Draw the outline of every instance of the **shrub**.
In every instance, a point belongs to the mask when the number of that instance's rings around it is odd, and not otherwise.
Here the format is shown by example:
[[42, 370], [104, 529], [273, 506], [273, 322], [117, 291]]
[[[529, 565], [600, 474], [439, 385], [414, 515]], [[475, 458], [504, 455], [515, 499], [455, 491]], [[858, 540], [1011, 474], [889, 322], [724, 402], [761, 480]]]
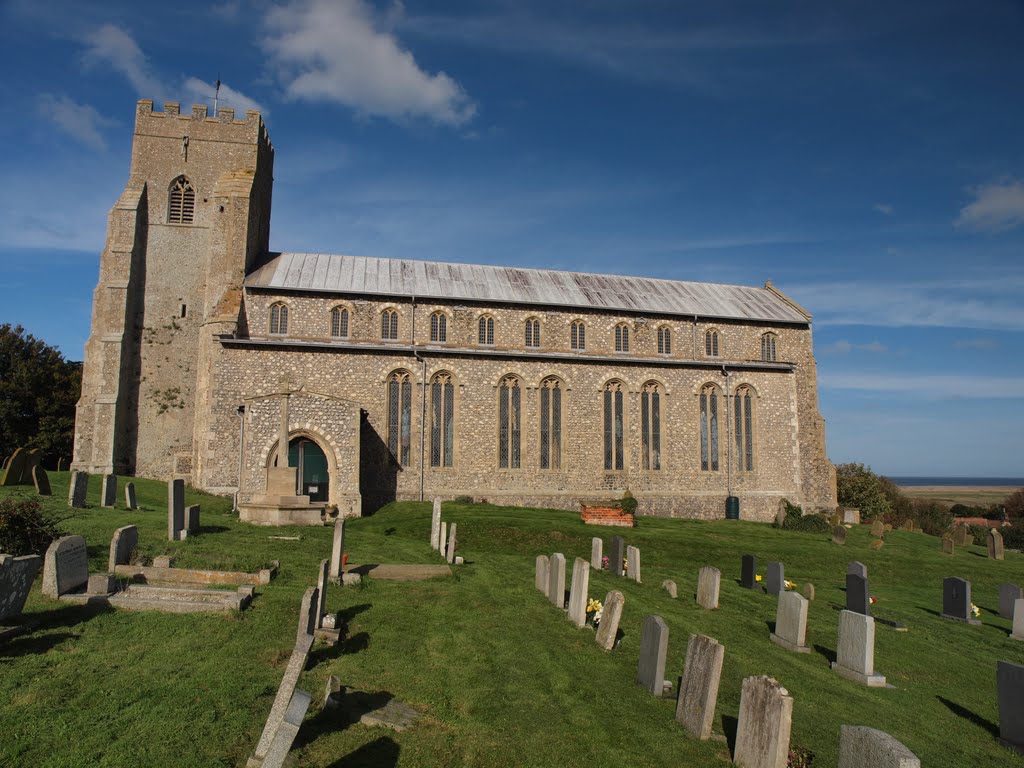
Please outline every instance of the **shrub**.
[[810, 514], [804, 515], [801, 507], [792, 504], [785, 499], [786, 512], [782, 529], [802, 532], [825, 533], [830, 532], [832, 527], [828, 520], [820, 514]]
[[1024, 518], [1024, 488], [1021, 488], [1009, 495], [1000, 506], [1002, 506], [1011, 520]]
[[838, 502], [840, 506], [854, 507], [860, 509], [863, 515], [871, 519], [880, 518], [893, 512], [893, 506], [889, 496], [895, 490], [897, 497], [901, 495], [895, 485], [874, 473], [870, 468], [858, 463], [850, 463], [836, 465]]
[[628, 488], [627, 487], [619, 504], [621, 509], [629, 514], [635, 514], [637, 507], [637, 501]]
[[924, 533], [934, 536], [942, 536], [952, 527], [954, 515], [949, 511], [936, 502], [923, 500], [915, 500], [912, 506], [912, 518]]
[[1019, 523], [1009, 527], [1003, 527], [1000, 531], [1003, 537], [1004, 547], [1008, 549], [1024, 550], [1024, 524]]
[[453, 503], [462, 504], [473, 504], [473, 497], [466, 495], [461, 495], [457, 496], [453, 499]]
[[986, 526], [970, 525], [968, 528], [974, 544], [980, 546], [986, 546], [987, 542], [987, 535], [990, 528]]
[[53, 540], [66, 534], [59, 526], [63, 519], [45, 511], [37, 501], [7, 497], [0, 499], [0, 552], [19, 556], [35, 554], [43, 556]]

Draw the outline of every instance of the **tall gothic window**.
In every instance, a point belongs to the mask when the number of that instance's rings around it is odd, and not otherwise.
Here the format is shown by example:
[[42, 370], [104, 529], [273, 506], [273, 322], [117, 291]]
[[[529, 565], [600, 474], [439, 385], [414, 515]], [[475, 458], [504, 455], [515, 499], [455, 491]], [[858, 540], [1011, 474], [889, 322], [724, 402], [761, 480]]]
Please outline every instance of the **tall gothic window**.
[[381, 315], [381, 338], [385, 340], [398, 340], [398, 314], [396, 310], [384, 310]]
[[654, 381], [644, 384], [641, 394], [641, 439], [643, 470], [661, 470], [661, 409], [663, 393], [660, 385]]
[[270, 309], [270, 322], [269, 333], [275, 335], [286, 335], [288, 331], [288, 306], [282, 303], [274, 303]]
[[719, 357], [719, 335], [718, 330], [710, 329], [706, 331], [705, 338], [705, 352], [707, 357]]
[[540, 347], [540, 326], [539, 319], [535, 318], [528, 318], [525, 323], [525, 347]]
[[454, 417], [454, 388], [451, 375], [445, 372], [436, 374], [431, 381], [431, 430], [430, 463], [431, 467], [453, 467]]
[[761, 340], [761, 347], [762, 361], [776, 362], [777, 358], [777, 338], [776, 334], [770, 332], [762, 335]]
[[506, 376], [499, 385], [498, 420], [498, 460], [499, 468], [506, 469], [519, 469], [521, 465], [520, 438], [522, 387], [518, 378], [514, 376]]
[[570, 346], [573, 351], [585, 351], [586, 347], [585, 338], [585, 326], [582, 320], [578, 320], [571, 323], [570, 334]]
[[386, 386], [387, 404], [387, 442], [390, 452], [402, 466], [409, 466], [411, 459], [411, 439], [412, 387], [409, 373], [405, 371], [395, 371], [389, 375]]
[[718, 471], [719, 467], [719, 402], [720, 398], [717, 388], [711, 384], [707, 384], [701, 389], [699, 397], [700, 417], [701, 471]]
[[550, 377], [541, 382], [540, 389], [540, 469], [560, 469], [562, 454], [562, 404], [563, 384], [558, 378]]
[[331, 312], [331, 336], [335, 338], [347, 338], [349, 335], [349, 313], [347, 308], [339, 307], [334, 307]]
[[667, 326], [658, 327], [657, 342], [657, 346], [658, 354], [668, 355], [671, 354], [671, 329]]
[[603, 395], [604, 427], [604, 470], [624, 470], [624, 418], [623, 414], [624, 402], [624, 386], [621, 381], [613, 380], [606, 383]]
[[189, 224], [194, 223], [195, 203], [195, 192], [193, 186], [184, 176], [180, 176], [172, 184], [169, 192], [168, 223]]
[[624, 323], [619, 323], [615, 328], [615, 352], [629, 352], [629, 327]]
[[754, 467], [753, 438], [753, 400], [751, 387], [742, 384], [736, 391], [734, 397], [734, 427], [736, 458], [736, 466], [738, 471], [752, 471]]
[[439, 311], [432, 314], [430, 320], [430, 338], [431, 342], [447, 343], [447, 317], [443, 312]]
[[494, 318], [487, 315], [479, 317], [478, 340], [479, 345], [494, 345]]

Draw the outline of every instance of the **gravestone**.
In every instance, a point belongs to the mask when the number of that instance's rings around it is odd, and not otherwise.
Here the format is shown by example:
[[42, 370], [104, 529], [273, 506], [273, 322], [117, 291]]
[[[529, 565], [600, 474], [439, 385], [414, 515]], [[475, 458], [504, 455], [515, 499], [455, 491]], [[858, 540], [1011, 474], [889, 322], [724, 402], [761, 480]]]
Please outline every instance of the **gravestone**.
[[117, 591], [117, 581], [113, 573], [95, 573], [89, 575], [87, 584], [86, 593], [92, 595], [108, 595]]
[[1018, 585], [1011, 583], [1004, 583], [999, 585], [999, 612], [1001, 617], [1012, 620], [1014, 616], [1014, 609], [1015, 601], [1024, 597], [1024, 591]]
[[331, 556], [330, 571], [330, 580], [334, 583], [340, 583], [343, 570], [343, 559], [345, 544], [345, 518], [340, 516], [335, 521], [334, 525]]
[[261, 768], [282, 768], [295, 740], [310, 704], [312, 695], [300, 689], [296, 689], [278, 726], [272, 741], [261, 763]]
[[854, 561], [847, 564], [847, 574], [855, 574], [860, 576], [866, 580], [868, 576], [867, 566], [858, 561]]
[[640, 550], [634, 546], [628, 546], [626, 550], [627, 568], [627, 577], [638, 583], [641, 582], [640, 559]]
[[132, 553], [136, 550], [138, 542], [138, 528], [134, 525], [128, 525], [115, 530], [110, 543], [108, 563], [108, 571], [114, 574], [116, 566], [130, 564]]
[[741, 587], [748, 589], [757, 589], [756, 575], [757, 571], [757, 565], [755, 556], [748, 554], [742, 555], [741, 576]]
[[803, 596], [809, 601], [813, 601], [815, 598], [815, 588], [814, 584], [809, 582], [805, 582], [802, 591]]
[[885, 524], [884, 525], [884, 530], [885, 532], [889, 532], [893, 530], [893, 526], [891, 524], [887, 523]]
[[549, 570], [549, 559], [547, 555], [537, 555], [535, 563], [535, 587], [540, 591], [546, 594], [548, 590]]
[[858, 613], [866, 616], [870, 614], [870, 600], [869, 587], [867, 579], [855, 573], [848, 573], [846, 576], [846, 610]]
[[785, 590], [785, 584], [784, 565], [780, 562], [769, 562], [767, 568], [767, 593], [773, 595], [777, 595]]
[[176, 541], [180, 539], [180, 532], [184, 527], [184, 479], [175, 479], [168, 483], [168, 541]]
[[847, 536], [847, 529], [841, 525], [833, 526], [832, 535], [832, 540], [834, 544], [841, 545], [845, 545]]
[[184, 523], [183, 529], [190, 534], [199, 532], [200, 528], [200, 505], [191, 505], [185, 508]]
[[86, 543], [83, 537], [74, 535], [59, 538], [52, 542], [45, 555], [44, 564], [42, 591], [44, 595], [55, 598], [83, 587], [88, 581], [88, 561]]
[[0, 554], [0, 622], [16, 617], [22, 612], [32, 586], [35, 577], [43, 560], [37, 555], [30, 555], [15, 557], [9, 554]]
[[952, 537], [947, 535], [942, 537], [942, 543], [943, 553], [949, 555], [953, 555], [955, 552], [955, 548], [954, 541]]
[[878, 538], [883, 537], [885, 532], [884, 525], [881, 520], [876, 519], [872, 523], [870, 532], [873, 537]]
[[577, 557], [574, 561], [570, 591], [568, 617], [577, 627], [582, 628], [586, 623], [586, 609], [588, 598], [590, 564], [582, 558]]
[[861, 518], [859, 509], [855, 508], [845, 508], [842, 514], [842, 518], [841, 522], [844, 524], [859, 525]]
[[47, 473], [40, 463], [32, 467], [32, 481], [37, 495], [44, 496], [52, 496], [52, 491]]
[[102, 479], [101, 494], [101, 507], [114, 507], [116, 501], [117, 483], [117, 476], [113, 474], [105, 474]]
[[829, 516], [830, 525], [835, 526], [841, 524], [841, 519], [842, 521], [841, 515], [838, 511]]
[[60, 472], [66, 469], [65, 462], [66, 464], [64, 457], [59, 457], [57, 462], [56, 471]]
[[438, 496], [433, 499], [431, 522], [430, 544], [432, 549], [439, 550], [440, 544], [441, 505], [441, 500]]
[[129, 481], [125, 486], [125, 501], [126, 509], [130, 511], [138, 509], [136, 490], [133, 482]]
[[671, 598], [676, 599], [678, 592], [676, 583], [672, 580], [664, 580], [662, 583], [662, 588], [665, 589]]
[[446, 561], [450, 564], [454, 564], [457, 545], [457, 524], [453, 522], [449, 528], [447, 546], [445, 553]]
[[1014, 611], [1011, 635], [1012, 639], [1024, 641], [1024, 599], [1017, 599], [1014, 604]]
[[884, 539], [876, 539], [870, 543], [869, 548], [873, 550], [879, 550], [883, 547], [884, 543]]
[[902, 522], [900, 526], [900, 531], [910, 532], [914, 532], [914, 524], [913, 520], [907, 519]]
[[921, 768], [920, 760], [904, 745], [889, 734], [870, 727], [841, 725], [840, 734], [838, 768]]
[[89, 474], [79, 471], [72, 471], [69, 486], [69, 495], [68, 504], [73, 508], [85, 508]]
[[709, 610], [716, 610], [719, 606], [721, 575], [720, 570], [711, 566], [703, 566], [698, 572], [698, 583], [696, 595], [696, 602], [702, 608]]
[[787, 505], [785, 500], [780, 499], [777, 506], [777, 510], [775, 518], [775, 526], [781, 530], [784, 526], [786, 517]]
[[969, 526], [965, 525], [959, 525], [954, 529], [953, 538], [955, 544], [961, 546], [967, 545], [971, 541]]
[[609, 552], [609, 571], [612, 575], [619, 576], [623, 576], [623, 569], [625, 553], [625, 546], [624, 539], [620, 536], [614, 536], [611, 541]]
[[943, 583], [943, 604], [942, 617], [977, 625], [982, 622], [972, 617], [971, 604], [971, 585], [969, 581], [956, 577], [946, 577]]
[[548, 597], [551, 603], [559, 609], [563, 609], [565, 604], [565, 589], [566, 567], [565, 558], [562, 553], [553, 553], [549, 560]]
[[886, 683], [885, 677], [874, 672], [874, 661], [875, 628], [874, 618], [843, 609], [840, 613], [838, 635], [837, 660], [831, 664], [831, 668], [843, 677], [870, 687], [885, 687]]
[[806, 630], [808, 610], [808, 601], [802, 596], [794, 592], [784, 592], [779, 595], [777, 609], [775, 630], [770, 636], [772, 641], [788, 650], [800, 653], [810, 653], [811, 648], [806, 645]]
[[747, 677], [743, 681], [733, 760], [734, 764], [748, 768], [786, 768], [789, 750], [793, 702], [787, 691], [775, 679], [765, 676]]
[[650, 615], [644, 618], [641, 630], [640, 647], [640, 653], [636, 678], [636, 683], [657, 697], [661, 697], [664, 691], [665, 677], [665, 666], [668, 646], [669, 630], [661, 616]]
[[678, 694], [675, 718], [691, 735], [705, 741], [711, 737], [724, 654], [724, 647], [711, 637], [692, 634], [689, 638], [684, 670]]
[[603, 546], [603, 540], [595, 536], [592, 540], [590, 565], [593, 569], [600, 570], [602, 569]]
[[624, 605], [624, 597], [621, 592], [614, 590], [607, 594], [602, 607], [602, 616], [595, 637], [596, 642], [604, 651], [611, 651], [614, 647], [617, 639], [618, 629]]
[[1004, 559], [1004, 547], [1002, 534], [994, 529], [990, 529], [987, 535], [987, 539], [988, 557], [1000, 561]]
[[21, 480], [28, 464], [28, 451], [24, 448], [17, 448], [8, 460], [4, 471], [0, 476], [0, 486], [12, 486], [21, 484]]
[[1000, 743], [1014, 750], [1019, 754], [1024, 755], [1024, 666], [1005, 661], [997, 661], [997, 692], [999, 716]]
[[322, 560], [318, 569], [317, 590], [317, 601], [315, 609], [316, 620], [315, 621], [315, 629], [319, 629], [324, 626], [323, 620], [326, 613], [326, 602], [327, 586], [330, 576], [330, 561], [327, 559]]
[[442, 521], [440, 525], [439, 546], [439, 551], [442, 557], [446, 555], [447, 547], [448, 524]]

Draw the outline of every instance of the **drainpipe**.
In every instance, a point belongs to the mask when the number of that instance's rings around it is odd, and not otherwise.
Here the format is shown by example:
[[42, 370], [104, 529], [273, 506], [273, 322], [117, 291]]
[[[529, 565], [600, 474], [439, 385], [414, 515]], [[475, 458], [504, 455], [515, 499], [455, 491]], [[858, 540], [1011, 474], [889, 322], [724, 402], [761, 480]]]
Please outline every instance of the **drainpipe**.
[[426, 402], [426, 361], [419, 354], [416, 348], [415, 337], [415, 296], [413, 295], [411, 300], [412, 308], [411, 334], [410, 343], [414, 358], [421, 363], [421, 424], [420, 447], [419, 500], [423, 501], [425, 496], [424, 485], [425, 456], [424, 452], [425, 446], [425, 424]]
[[242, 479], [244, 460], [244, 430], [245, 404], [238, 406], [237, 411], [239, 418], [239, 446], [238, 469], [238, 481], [236, 491], [234, 495], [233, 512], [238, 512], [238, 502], [240, 494]]

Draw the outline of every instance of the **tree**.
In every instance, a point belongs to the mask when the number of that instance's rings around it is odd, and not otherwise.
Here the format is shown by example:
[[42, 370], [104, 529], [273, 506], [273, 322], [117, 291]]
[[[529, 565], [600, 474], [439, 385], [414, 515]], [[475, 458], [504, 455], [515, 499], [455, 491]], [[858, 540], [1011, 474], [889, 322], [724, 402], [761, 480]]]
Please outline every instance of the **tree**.
[[877, 475], [868, 467], [859, 463], [848, 463], [836, 465], [838, 503], [843, 506], [857, 507], [869, 519], [879, 519], [893, 512], [893, 506], [886, 493], [884, 478]]
[[1009, 519], [1018, 521], [1024, 517], [1024, 488], [1020, 488], [1008, 496], [1003, 503], [1003, 506]]
[[19, 447], [28, 446], [41, 449], [44, 456], [52, 460], [60, 456], [71, 457], [73, 445], [75, 407], [81, 388], [81, 363], [66, 361], [60, 351], [27, 333], [23, 327], [3, 323], [0, 327], [0, 455], [9, 456]]

